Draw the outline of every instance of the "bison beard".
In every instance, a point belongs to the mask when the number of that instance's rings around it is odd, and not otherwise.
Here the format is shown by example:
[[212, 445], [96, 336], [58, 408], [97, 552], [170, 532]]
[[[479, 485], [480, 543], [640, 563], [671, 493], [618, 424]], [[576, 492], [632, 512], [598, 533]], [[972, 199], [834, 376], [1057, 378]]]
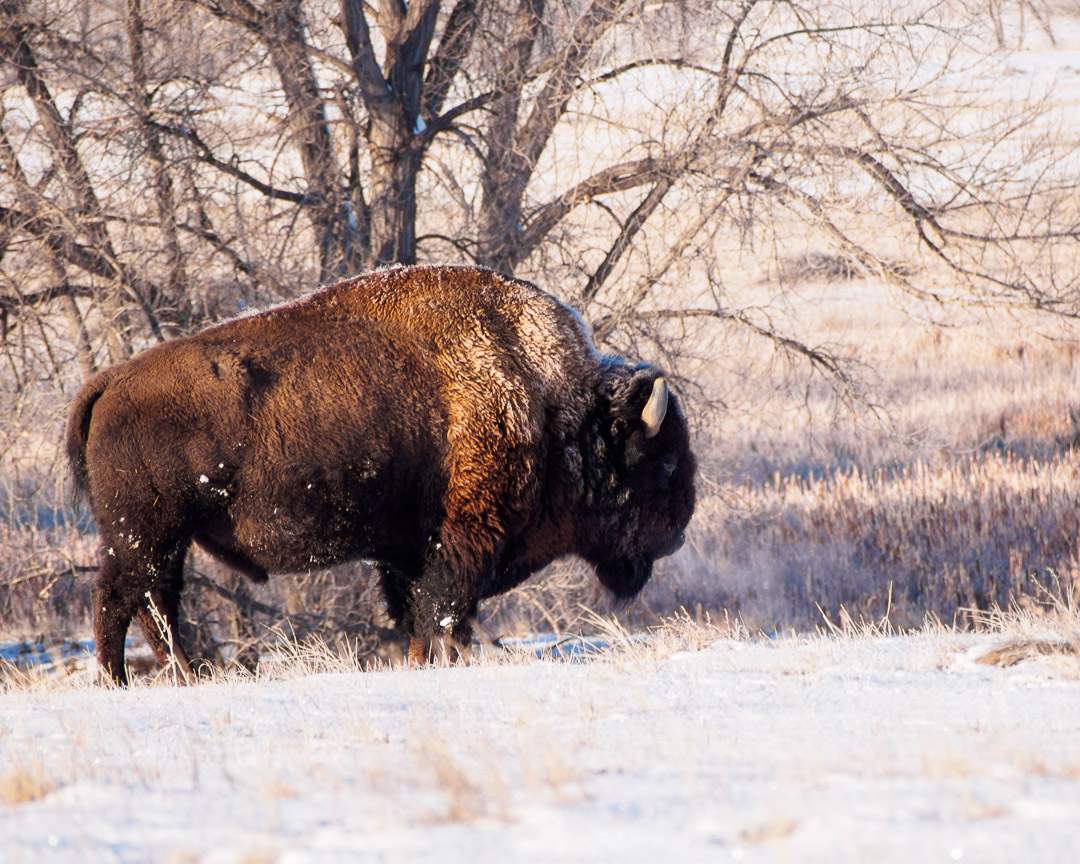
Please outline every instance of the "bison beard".
[[171, 649], [185, 678], [192, 674], [177, 631], [185, 555], [191, 542], [260, 583], [272, 572], [293, 572], [360, 557], [376, 562], [389, 611], [410, 638], [410, 659], [423, 662], [439, 636], [467, 645], [478, 600], [510, 589], [560, 555], [577, 554], [593, 564], [603, 585], [624, 601], [645, 587], [655, 559], [677, 550], [693, 511], [695, 462], [678, 402], [657, 369], [598, 354], [576, 315], [538, 287], [481, 269], [460, 267], [410, 267], [378, 271], [322, 289], [296, 301], [153, 348], [88, 380], [73, 402], [66, 442], [77, 490], [85, 492], [101, 538], [102, 565], [93, 587], [94, 627], [99, 664], [118, 682], [125, 682], [124, 639], [134, 618], [159, 658], [167, 660]]

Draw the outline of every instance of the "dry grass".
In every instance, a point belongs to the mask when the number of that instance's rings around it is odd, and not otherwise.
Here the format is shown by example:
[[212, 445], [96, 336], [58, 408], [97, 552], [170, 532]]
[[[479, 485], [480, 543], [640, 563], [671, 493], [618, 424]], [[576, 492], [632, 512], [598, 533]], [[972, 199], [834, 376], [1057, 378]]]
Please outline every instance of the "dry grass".
[[82, 653], [49, 663], [41, 662], [14, 662], [0, 657], [0, 694], [19, 691], [30, 691], [86, 688], [96, 677], [96, 669], [90, 656]]
[[1080, 643], [1042, 639], [1014, 639], [990, 651], [978, 658], [977, 662], [981, 664], [1005, 667], [1013, 666], [1021, 662], [1043, 656], [1054, 656], [1072, 658], [1080, 658]]
[[921, 462], [896, 470], [880, 469], [871, 473], [855, 468], [808, 477], [775, 475], [770, 482], [719, 485], [701, 502], [694, 525], [692, 554], [699, 572], [696, 578], [675, 584], [685, 598], [705, 582], [705, 569], [712, 573], [711, 596], [700, 594], [692, 599], [737, 611], [754, 626], [777, 628], [812, 625], [822, 609], [835, 618], [842, 608], [855, 619], [887, 619], [899, 627], [917, 626], [929, 611], [960, 626], [970, 623], [967, 610], [985, 610], [1052, 597], [1075, 597], [1080, 581], [1080, 466], [1071, 451], [1045, 462], [994, 453], [938, 465]]
[[1000, 635], [1003, 639], [998, 645], [978, 658], [976, 663], [1001, 667], [1011, 667], [1023, 662], [1047, 658], [1065, 672], [1073, 677], [1080, 676], [1080, 605], [1075, 594], [1064, 599], [1051, 595], [1043, 595], [1039, 604], [1017, 604], [1010, 608], [976, 612], [972, 615], [979, 630]]
[[483, 759], [476, 752], [462, 754], [457, 742], [451, 742], [428, 724], [421, 722], [414, 727], [409, 736], [411, 743], [411, 756], [417, 769], [412, 776], [426, 779], [430, 792], [441, 801], [428, 815], [431, 820], [443, 822], [468, 822], [484, 819], [511, 821], [505, 809], [507, 787], [493, 758]]
[[[675, 654], [705, 650], [719, 642], [744, 642], [762, 637], [742, 620], [726, 613], [716, 622], [707, 613], [698, 620], [684, 610], [645, 627], [630, 625], [613, 614], [579, 609], [581, 625], [596, 649], [587, 653], [570, 655], [539, 654], [529, 645], [482, 644], [465, 663], [474, 668], [553, 662], [585, 662], [610, 668], [618, 674], [656, 672]], [[965, 629], [1000, 637], [999, 644], [973, 660], [978, 663], [1003, 667], [1047, 657], [1067, 677], [1080, 677], [1080, 606], [1059, 600], [1044, 592], [1037, 602], [1014, 604], [1010, 609], [964, 609]], [[437, 820], [466, 821], [481, 818], [500, 818], [493, 789], [506, 783], [496, 766], [485, 760], [481, 749], [458, 760], [431, 733], [431, 718], [412, 717], [410, 739], [417, 742], [412, 756], [425, 773], [439, 778], [437, 788], [457, 788], [454, 799], [425, 812]], [[277, 630], [272, 644], [254, 671], [235, 664], [224, 669], [205, 663], [199, 670], [201, 681], [220, 686], [262, 681], [286, 681], [321, 675], [401, 668], [402, 664], [363, 660], [354, 649], [344, 650], [314, 634], [302, 636]], [[824, 645], [831, 651], [851, 642], [865, 642], [905, 633], [941, 640], [942, 656], [933, 668], [951, 664], [964, 643], [955, 640], [964, 631], [930, 613], [918, 628], [906, 631], [897, 628], [887, 614], [875, 619], [855, 616], [843, 606], [835, 617], [818, 608], [816, 625], [783, 633], [788, 644], [809, 649], [792, 653], [788, 665], [773, 670], [782, 675], [814, 673], [819, 663], [814, 658]], [[0, 693], [56, 691], [91, 687], [100, 682], [95, 665], [88, 659], [77, 672], [43, 665], [21, 668], [9, 663], [0, 664]], [[559, 800], [573, 798], [577, 776], [554, 741], [535, 743], [515, 780]], [[133, 689], [177, 686], [168, 669], [157, 669], [132, 678]], [[523, 735], [535, 736], [534, 718], [543, 712], [538, 707], [525, 704], [516, 722]], [[287, 796], [286, 781], [269, 780], [265, 794]], [[225, 728], [233, 723], [230, 711], [216, 717], [213, 724]], [[12, 774], [13, 781], [33, 775], [25, 766]], [[369, 729], [361, 737], [375, 741]]]
[[11, 805], [23, 804], [39, 800], [50, 794], [56, 787], [55, 783], [47, 776], [40, 762], [33, 761], [11, 767], [0, 775], [0, 803]]
[[782, 840], [789, 837], [802, 827], [800, 820], [796, 818], [781, 818], [761, 822], [743, 829], [740, 833], [740, 841], [752, 845], [757, 845]]
[[[870, 366], [864, 379], [876, 411], [836, 413], [835, 395], [822, 380], [770, 367], [770, 353], [755, 342], [718, 345], [715, 364], [702, 372], [703, 387], [715, 387], [727, 406], [718, 413], [698, 416], [699, 504], [686, 551], [658, 563], [655, 576], [636, 605], [614, 612], [620, 625], [640, 632], [677, 613], [698, 621], [739, 621], [751, 630], [813, 629], [827, 621], [877, 622], [899, 629], [921, 626], [929, 614], [956, 627], [975, 627], [974, 611], [1071, 598], [1080, 588], [1080, 473], [1074, 448], [1080, 434], [1080, 348], [1070, 330], [1030, 318], [989, 312], [950, 328], [914, 319], [870, 298], [865, 279], [804, 284], [792, 315], [808, 344], [828, 344], [841, 354], [857, 349]], [[359, 564], [275, 579], [257, 588], [196, 550], [190, 560], [183, 635], [191, 654], [221, 669], [252, 668], [281, 642], [281, 632], [297, 643], [312, 637], [348, 667], [400, 663], [403, 641], [390, 629], [372, 573]], [[86, 633], [89, 622], [88, 587], [98, 558], [92, 534], [12, 520], [0, 526], [0, 638]], [[531, 633], [576, 634], [597, 632], [587, 610], [612, 611], [587, 564], [564, 560], [513, 592], [482, 604], [480, 626], [487, 641]], [[27, 477], [33, 464], [29, 450], [16, 461], [9, 451], [1, 468]], [[55, 498], [54, 488], [43, 482], [26, 501], [40, 509]], [[729, 376], [734, 355], [761, 375]], [[790, 389], [777, 388], [778, 375], [789, 375]]]

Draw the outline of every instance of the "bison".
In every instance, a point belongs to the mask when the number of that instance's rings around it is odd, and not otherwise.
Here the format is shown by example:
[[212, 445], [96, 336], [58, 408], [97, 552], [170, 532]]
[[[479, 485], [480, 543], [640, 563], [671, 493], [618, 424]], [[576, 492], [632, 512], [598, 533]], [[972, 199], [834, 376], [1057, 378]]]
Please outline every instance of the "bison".
[[381, 270], [325, 287], [296, 300], [159, 345], [95, 375], [76, 395], [65, 441], [77, 492], [85, 493], [101, 540], [102, 562], [92, 590], [97, 660], [114, 681], [125, 683], [124, 642], [133, 617], [159, 659], [175, 658], [184, 677], [193, 675], [177, 631], [185, 555], [192, 542], [259, 584], [272, 572], [295, 572], [353, 559], [367, 559], [377, 568], [388, 611], [409, 638], [409, 660], [423, 663], [437, 638], [467, 645], [479, 600], [508, 590], [559, 556], [574, 553], [593, 565], [600, 582], [620, 601], [635, 597], [650, 577], [654, 560], [678, 550], [695, 505], [695, 467], [686, 422], [660, 370], [598, 353], [577, 314], [532, 284], [472, 267], [418, 266]]

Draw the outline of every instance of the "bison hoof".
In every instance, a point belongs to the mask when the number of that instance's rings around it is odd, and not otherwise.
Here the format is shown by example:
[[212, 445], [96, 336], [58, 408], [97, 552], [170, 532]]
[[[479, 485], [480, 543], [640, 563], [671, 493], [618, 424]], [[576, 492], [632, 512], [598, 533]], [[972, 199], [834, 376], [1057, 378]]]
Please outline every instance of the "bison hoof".
[[471, 645], [462, 645], [449, 637], [436, 637], [430, 640], [420, 637], [412, 637], [409, 644], [408, 657], [409, 666], [419, 667], [429, 665], [448, 666], [458, 664], [468, 664], [471, 659]]

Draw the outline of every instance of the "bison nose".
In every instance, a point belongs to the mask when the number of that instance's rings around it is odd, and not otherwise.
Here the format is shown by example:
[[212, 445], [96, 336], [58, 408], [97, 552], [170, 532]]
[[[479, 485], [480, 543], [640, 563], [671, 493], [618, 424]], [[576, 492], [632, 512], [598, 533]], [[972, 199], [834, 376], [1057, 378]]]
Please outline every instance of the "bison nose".
[[681, 549], [685, 543], [686, 539], [686, 535], [684, 531], [670, 538], [671, 539], [660, 553], [658, 557], [663, 557], [673, 554]]

